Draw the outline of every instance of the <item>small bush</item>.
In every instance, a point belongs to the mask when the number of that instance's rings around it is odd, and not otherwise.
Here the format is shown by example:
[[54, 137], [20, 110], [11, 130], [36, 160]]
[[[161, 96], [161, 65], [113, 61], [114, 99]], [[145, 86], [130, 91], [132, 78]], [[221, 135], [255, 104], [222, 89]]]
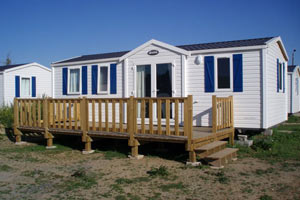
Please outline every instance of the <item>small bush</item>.
[[9, 105], [4, 105], [1, 107], [0, 108], [0, 124], [1, 124], [6, 128], [11, 128], [13, 127], [14, 117], [13, 104]]
[[169, 173], [167, 169], [167, 167], [163, 166], [158, 167], [160, 168], [152, 168], [151, 170], [147, 171], [147, 175], [148, 174], [151, 176], [164, 176], [164, 177], [169, 175]]
[[265, 150], [269, 150], [271, 149], [273, 145], [273, 141], [271, 137], [268, 137], [264, 136], [266, 137], [261, 137], [255, 138], [252, 148], [256, 150], [260, 149]]

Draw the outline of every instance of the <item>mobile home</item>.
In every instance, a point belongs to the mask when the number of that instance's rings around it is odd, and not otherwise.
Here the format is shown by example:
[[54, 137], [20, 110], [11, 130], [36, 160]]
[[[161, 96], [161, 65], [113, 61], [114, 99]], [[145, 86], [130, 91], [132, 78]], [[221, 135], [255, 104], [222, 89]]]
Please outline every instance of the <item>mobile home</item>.
[[33, 62], [34, 63], [20, 64], [8, 65], [4, 66], [0, 66], [0, 105], [12, 103], [15, 97], [28, 98], [36, 98], [44, 96], [51, 96], [52, 85], [51, 82], [51, 69], [37, 63]]
[[[151, 40], [130, 51], [125, 51], [81, 56], [51, 63], [53, 76], [52, 85], [54, 98], [74, 98], [81, 97], [96, 98], [147, 97], [185, 97], [189, 95], [193, 95], [193, 126], [212, 126], [212, 94], [221, 97], [233, 96], [234, 108], [234, 127], [244, 129], [266, 129], [287, 120], [288, 104], [288, 97], [286, 89], [287, 83], [287, 66], [288, 56], [283, 43], [280, 37], [268, 37], [264, 38], [208, 43], [175, 46], [156, 40]], [[183, 115], [179, 121], [183, 122]]]
[[293, 65], [289, 66], [288, 67], [288, 78], [287, 82], [288, 86], [288, 113], [292, 113], [290, 114], [296, 113], [300, 111], [300, 106], [299, 89], [299, 85], [300, 71], [299, 66]]

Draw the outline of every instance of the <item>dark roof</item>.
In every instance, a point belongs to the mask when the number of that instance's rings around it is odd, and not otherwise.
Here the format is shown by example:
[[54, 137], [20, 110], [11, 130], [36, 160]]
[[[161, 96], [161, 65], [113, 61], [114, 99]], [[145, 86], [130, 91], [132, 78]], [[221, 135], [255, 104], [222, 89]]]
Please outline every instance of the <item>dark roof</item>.
[[228, 48], [233, 47], [241, 47], [250, 46], [265, 45], [267, 41], [268, 41], [274, 37], [267, 37], [265, 38], [250, 39], [244, 40], [227, 41], [223, 42], [206, 43], [198, 44], [184, 45], [176, 46], [183, 49], [184, 49], [188, 51], [200, 50], [209, 49]]
[[288, 72], [293, 72], [294, 70], [297, 66], [295, 65], [291, 65], [289, 66], [288, 67]]
[[[179, 48], [189, 51], [201, 50], [210, 49], [226, 48], [235, 47], [241, 47], [250, 46], [265, 45], [267, 41], [275, 37], [266, 37], [264, 38], [260, 38], [243, 40], [227, 41], [222, 42], [206, 43], [198, 44], [182, 45], [176, 46]], [[69, 59], [57, 62], [54, 64], [73, 62], [91, 60], [122, 57], [120, 56], [122, 56], [129, 52], [130, 51], [124, 51], [120, 52], [106, 53], [100, 54], [86, 55], [82, 55], [82, 56]]]
[[25, 65], [29, 63], [25, 63], [23, 64], [18, 64], [10, 65], [0, 66], [0, 72], [4, 71], [5, 70], [9, 69], [23, 65]]

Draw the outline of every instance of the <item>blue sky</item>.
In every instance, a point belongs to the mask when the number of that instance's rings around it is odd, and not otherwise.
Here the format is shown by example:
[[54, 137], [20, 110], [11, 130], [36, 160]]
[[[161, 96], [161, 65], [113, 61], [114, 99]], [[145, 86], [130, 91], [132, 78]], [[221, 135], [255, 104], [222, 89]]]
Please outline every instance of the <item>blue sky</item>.
[[254, 0], [248, 1], [236, 0], [126, 0], [35, 0], [0, 0], [0, 62], [4, 61], [9, 52], [13, 63], [37, 62], [47, 66], [52, 62], [81, 55], [130, 50], [153, 38], [171, 44], [176, 45], [233, 40], [272, 36], [281, 36], [291, 61], [291, 53], [293, 49], [297, 49], [295, 56], [295, 63], [300, 65], [300, 0]]

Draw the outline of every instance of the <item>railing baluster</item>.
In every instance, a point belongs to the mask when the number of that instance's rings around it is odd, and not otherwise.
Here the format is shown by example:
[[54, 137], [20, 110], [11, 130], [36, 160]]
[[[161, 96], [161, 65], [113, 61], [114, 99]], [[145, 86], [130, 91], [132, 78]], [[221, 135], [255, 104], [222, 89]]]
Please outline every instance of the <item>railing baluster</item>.
[[109, 116], [108, 113], [109, 115], [108, 111], [108, 107], [109, 101], [107, 100], [105, 100], [105, 131], [108, 132], [109, 132]]
[[175, 135], [178, 136], [179, 134], [179, 100], [177, 99], [175, 99]]
[[158, 99], [157, 102], [157, 123], [158, 129], [157, 127], [158, 131], [158, 134], [162, 134], [161, 123], [161, 114], [162, 110], [161, 103], [161, 99]]
[[36, 116], [36, 107], [35, 100], [32, 100], [32, 114], [33, 122], [32, 126], [35, 127], [37, 126], [36, 121], [37, 123]]
[[78, 104], [80, 104], [80, 100], [77, 100], [77, 98], [74, 102], [74, 119], [75, 123], [74, 121], [75, 129], [76, 131], [78, 128], [78, 116], [77, 118], [78, 112]]
[[92, 103], [92, 130], [95, 131], [96, 130], [95, 123], [95, 101], [93, 98]]
[[63, 100], [63, 128], [66, 129], [66, 119], [67, 115], [66, 104], [66, 100]]
[[116, 121], [115, 106], [115, 101], [113, 98], [112, 103], [112, 132], [116, 132]]
[[119, 130], [122, 134], [123, 130], [123, 102], [122, 98], [119, 102]]
[[168, 99], [167, 98], [165, 106], [166, 110], [166, 135], [170, 135], [170, 100]]
[[28, 108], [29, 112], [29, 126], [32, 126], [32, 105], [31, 100], [28, 100], [28, 104], [29, 110]]
[[143, 98], [141, 101], [141, 133], [145, 133], [145, 101]]
[[102, 102], [100, 98], [98, 101], [98, 123], [99, 131], [102, 131]]
[[38, 127], [41, 127], [41, 100], [38, 100]]
[[133, 126], [134, 134], [138, 133], [137, 118], [137, 112], [138, 108], [137, 110], [138, 101], [135, 99], [133, 99], [133, 117], [134, 115], [133, 122]]
[[149, 133], [151, 134], [155, 133], [153, 131], [153, 100], [151, 99], [149, 99]]
[[68, 115], [69, 113], [68, 118], [68, 128], [71, 129], [72, 129], [72, 101], [73, 100], [69, 99], [68, 104]]
[[60, 102], [58, 99], [56, 103], [57, 109], [57, 114], [58, 128], [61, 128], [61, 126], [60, 122], [61, 116], [60, 117], [61, 113], [61, 107]]

